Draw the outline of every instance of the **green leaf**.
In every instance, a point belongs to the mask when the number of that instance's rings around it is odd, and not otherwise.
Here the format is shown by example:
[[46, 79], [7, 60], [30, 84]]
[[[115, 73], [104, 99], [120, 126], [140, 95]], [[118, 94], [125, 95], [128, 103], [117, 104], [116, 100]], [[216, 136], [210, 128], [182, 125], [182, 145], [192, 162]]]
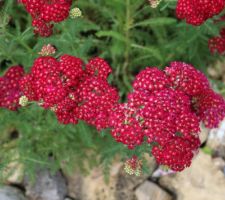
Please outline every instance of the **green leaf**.
[[90, 147], [93, 145], [92, 136], [89, 129], [88, 130], [88, 126], [83, 122], [79, 122], [78, 126], [77, 124], [78, 127], [77, 127], [79, 130], [79, 137], [80, 137], [82, 141], [85, 146]]
[[139, 49], [145, 52], [147, 52], [158, 60], [161, 61], [163, 61], [163, 57], [161, 55], [160, 51], [155, 47], [148, 46], [148, 47], [143, 46], [136, 44], [131, 44], [131, 47]]
[[113, 31], [100, 31], [96, 33], [96, 36], [99, 37], [109, 37], [113, 38], [117, 40], [124, 41], [125, 43], [126, 39], [122, 34], [121, 34], [117, 32]]
[[159, 17], [157, 18], [152, 18], [142, 21], [138, 23], [136, 23], [131, 27], [133, 28], [139, 26], [162, 26], [176, 24], [177, 20], [175, 18], [165, 17]]

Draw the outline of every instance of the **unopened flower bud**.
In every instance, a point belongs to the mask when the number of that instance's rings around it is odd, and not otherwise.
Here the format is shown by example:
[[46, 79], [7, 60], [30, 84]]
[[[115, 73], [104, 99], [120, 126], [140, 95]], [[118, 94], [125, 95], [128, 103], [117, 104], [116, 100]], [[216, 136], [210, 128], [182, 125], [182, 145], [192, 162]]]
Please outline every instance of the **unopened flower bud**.
[[80, 17], [82, 17], [82, 12], [79, 8], [75, 7], [77, 8], [73, 8], [70, 12], [70, 17], [73, 19]]
[[50, 44], [46, 45], [44, 45], [41, 50], [38, 54], [42, 56], [47, 56], [55, 54], [56, 50], [55, 47], [54, 47]]
[[19, 100], [19, 104], [23, 107], [25, 107], [28, 103], [28, 98], [25, 96], [21, 96]]

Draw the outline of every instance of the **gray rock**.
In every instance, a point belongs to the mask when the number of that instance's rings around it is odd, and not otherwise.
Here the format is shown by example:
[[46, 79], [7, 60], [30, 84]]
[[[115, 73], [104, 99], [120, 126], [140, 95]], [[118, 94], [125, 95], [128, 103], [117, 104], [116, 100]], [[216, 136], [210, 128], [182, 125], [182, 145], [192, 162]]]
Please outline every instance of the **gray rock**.
[[27, 200], [23, 194], [19, 189], [9, 186], [3, 186], [5, 187], [1, 187], [0, 190], [0, 200]]
[[135, 196], [134, 191], [135, 188], [146, 180], [148, 180], [147, 179], [149, 175], [142, 174], [141, 176], [137, 177], [133, 175], [126, 175], [122, 170], [118, 177], [115, 186], [115, 190], [114, 194], [115, 196], [115, 200], [125, 199], [134, 200], [135, 200]]
[[137, 198], [137, 200], [172, 200], [172, 196], [165, 191], [156, 184], [152, 182], [148, 181], [146, 181], [143, 183], [136, 189], [135, 194]]
[[75, 199], [82, 200], [136, 200], [134, 192], [135, 188], [146, 180], [148, 179], [156, 165], [154, 159], [149, 157], [149, 155], [146, 155], [147, 162], [149, 167], [149, 174], [143, 174], [139, 177], [127, 175], [123, 169], [123, 164], [117, 161], [114, 162], [111, 167], [109, 181], [107, 184], [104, 179], [104, 175], [101, 168], [94, 168], [88, 176], [83, 176], [78, 172], [74, 172], [74, 175], [67, 175], [68, 188], [69, 192], [68, 193], [69, 196]]
[[57, 173], [53, 175], [47, 170], [41, 170], [37, 173], [37, 177], [34, 184], [26, 180], [26, 195], [32, 200], [64, 200], [65, 196], [66, 196], [67, 192], [66, 182], [64, 178], [60, 172], [57, 172]]

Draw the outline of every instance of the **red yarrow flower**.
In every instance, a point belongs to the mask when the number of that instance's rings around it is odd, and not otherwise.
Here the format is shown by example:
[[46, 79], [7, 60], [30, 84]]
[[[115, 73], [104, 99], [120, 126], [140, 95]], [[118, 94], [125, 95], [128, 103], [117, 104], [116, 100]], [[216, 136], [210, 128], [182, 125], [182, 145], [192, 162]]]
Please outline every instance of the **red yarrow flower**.
[[53, 28], [54, 24], [52, 23], [57, 23], [62, 21], [66, 19], [69, 15], [70, 8], [72, 4], [72, 0], [47, 0], [49, 1], [41, 0], [21, 0], [21, 3], [25, 6], [26, 10], [30, 13], [33, 19], [32, 22], [32, 26], [34, 26], [34, 33], [39, 35], [43, 37], [49, 37], [53, 32]]
[[112, 71], [111, 67], [109, 65], [104, 59], [97, 57], [96, 58], [92, 58], [88, 63], [86, 66], [86, 70], [87, 74], [92, 75], [90, 76], [95, 76], [100, 77], [104, 79], [106, 79]]
[[151, 68], [147, 67], [147, 68], [139, 73], [136, 77], [133, 83], [133, 88], [136, 90], [146, 90], [151, 91], [160, 90], [164, 88], [168, 85], [169, 82], [168, 82], [166, 74], [162, 71], [154, 67]]
[[39, 35], [43, 37], [48, 37], [52, 35], [53, 31], [53, 24], [46, 23], [46, 22], [41, 19], [35, 19], [32, 21], [32, 25], [34, 28], [34, 33]]
[[200, 142], [199, 138], [193, 137], [189, 139], [184, 139], [180, 137], [174, 137], [174, 138], [170, 140], [163, 146], [154, 146], [152, 150], [152, 153], [158, 163], [158, 164], [165, 165], [171, 168], [172, 170], [177, 171], [181, 171], [190, 166], [192, 160], [194, 156], [198, 151], [199, 145], [200, 147]]
[[117, 104], [112, 111], [109, 119], [110, 123], [110, 127], [112, 127], [111, 133], [117, 142], [120, 142], [128, 146], [129, 149], [133, 149], [137, 146], [142, 144], [144, 137], [144, 133], [142, 129], [141, 125], [139, 121], [136, 117], [135, 109], [134, 109], [127, 104]]
[[191, 65], [181, 62], [172, 62], [163, 72], [154, 67], [149, 67], [139, 73], [136, 77], [133, 84], [134, 91], [128, 95], [128, 103], [116, 105], [110, 116], [110, 121], [111, 133], [115, 140], [128, 146], [128, 148], [132, 149], [147, 142], [153, 146], [152, 153], [158, 164], [166, 165], [176, 171], [181, 171], [190, 165], [192, 159], [197, 152], [200, 144], [199, 136], [200, 128], [200, 122], [203, 121], [207, 127], [216, 127], [225, 116], [225, 102], [222, 96], [215, 93], [211, 90], [209, 82], [204, 74]]
[[183, 62], [171, 62], [169, 67], [166, 67], [165, 72], [170, 81], [171, 87], [172, 87], [177, 90], [183, 91], [185, 93], [190, 96], [194, 96], [200, 94], [209, 88], [210, 88], [209, 83], [209, 82], [206, 77], [203, 73], [196, 69], [191, 65]]
[[77, 112], [78, 118], [87, 122], [92, 125], [96, 126], [98, 130], [109, 127], [109, 115], [112, 111], [112, 109], [119, 99], [119, 96], [117, 90], [111, 86], [109, 84], [106, 80], [98, 77], [93, 76], [89, 77], [87, 74], [87, 78], [84, 79], [77, 88], [76, 92], [76, 96], [78, 99], [79, 105], [77, 108]]
[[223, 28], [222, 30], [221, 28], [220, 35], [221, 36], [214, 37], [209, 39], [208, 43], [208, 47], [209, 47], [211, 53], [213, 54], [217, 52], [220, 54], [224, 54], [225, 52], [225, 28]]
[[21, 96], [21, 91], [18, 84], [20, 80], [23, 76], [24, 75], [24, 71], [22, 67], [20, 66], [13, 66], [9, 68], [3, 77], [0, 77], [0, 107], [6, 108], [13, 111], [17, 110], [20, 106], [19, 103], [19, 99]]
[[224, 98], [220, 95], [214, 92], [213, 90], [209, 89], [204, 94], [197, 96], [193, 99], [193, 105], [197, 113], [197, 114], [204, 123], [206, 127], [210, 128], [214, 128], [218, 127], [220, 122], [224, 119], [225, 115], [225, 102]]
[[[66, 124], [71, 123], [76, 124], [79, 120], [83, 120], [90, 124], [95, 126], [99, 130], [109, 127], [109, 114], [114, 106], [119, 100], [119, 96], [117, 90], [109, 84], [106, 78], [111, 71], [110, 66], [103, 59], [99, 58], [92, 59], [86, 66], [89, 66], [85, 68], [84, 62], [79, 58], [65, 54], [58, 59], [56, 59], [50, 56], [43, 56], [36, 59], [31, 69], [31, 73], [25, 76], [20, 82], [20, 86], [23, 93], [28, 99], [30, 101], [37, 101], [43, 107], [46, 109], [50, 109], [55, 112], [60, 123]], [[98, 69], [98, 74], [94, 73], [91, 73]]]
[[198, 0], [178, 0], [176, 11], [177, 17], [180, 19], [185, 19], [188, 24], [191, 24], [197, 26], [203, 24], [207, 19], [211, 18], [215, 15], [217, 15], [221, 12], [222, 12], [225, 6], [225, 1], [223, 0], [206, 0], [202, 1]]
[[[148, 67], [137, 75], [133, 83], [134, 90], [128, 95], [128, 103], [118, 103], [119, 99], [119, 95], [116, 89], [108, 83], [107, 78], [112, 70], [106, 61], [100, 58], [93, 58], [86, 65], [81, 59], [68, 55], [64, 55], [57, 59], [50, 56], [40, 57], [35, 60], [30, 73], [23, 77], [20, 81], [21, 95], [26, 96], [29, 101], [36, 101], [46, 109], [50, 109], [55, 112], [59, 122], [65, 124], [71, 123], [76, 124], [80, 120], [84, 121], [100, 130], [106, 128], [111, 128], [111, 135], [116, 141], [125, 144], [129, 149], [133, 149], [145, 143], [153, 145], [152, 153], [158, 163], [167, 166], [176, 171], [180, 171], [191, 165], [192, 159], [197, 152], [200, 144], [199, 136], [200, 128], [200, 122], [203, 121], [206, 126], [210, 128], [218, 126], [225, 116], [225, 101], [223, 97], [213, 91], [205, 75], [191, 65], [181, 62], [173, 62], [164, 70], [160, 70], [154, 67]], [[19, 75], [9, 73], [8, 78], [13, 78]], [[5, 92], [0, 90], [0, 95]], [[1, 78], [0, 82], [5, 82]]]

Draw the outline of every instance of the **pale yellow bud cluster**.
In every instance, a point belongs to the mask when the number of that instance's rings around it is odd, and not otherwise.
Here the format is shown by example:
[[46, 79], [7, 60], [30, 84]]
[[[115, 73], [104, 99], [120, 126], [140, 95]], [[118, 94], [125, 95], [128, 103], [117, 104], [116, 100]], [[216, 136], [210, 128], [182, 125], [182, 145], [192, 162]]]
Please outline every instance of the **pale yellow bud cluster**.
[[41, 50], [38, 54], [42, 56], [47, 56], [55, 54], [56, 50], [51, 44], [46, 44], [48, 45], [44, 45]]
[[57, 110], [57, 106], [54, 106], [50, 108], [51, 111], [56, 112]]
[[161, 1], [162, 0], [149, 0], [150, 6], [153, 8], [157, 8]]
[[142, 162], [139, 160], [138, 159], [134, 165], [134, 163], [130, 163], [132, 162], [131, 160], [127, 160], [125, 163], [124, 167], [124, 171], [128, 174], [131, 175], [140, 176], [142, 172]]
[[75, 100], [74, 94], [69, 93], [71, 94], [69, 94], [70, 99]]
[[82, 12], [79, 8], [75, 7], [77, 8], [73, 8], [70, 12], [70, 17], [73, 19], [80, 17], [82, 17]]
[[26, 96], [21, 96], [19, 100], [19, 104], [23, 107], [27, 105], [29, 100], [28, 99]]
[[141, 174], [141, 170], [139, 169], [134, 169], [128, 165], [125, 165], [124, 170], [127, 174], [131, 175], [140, 176]]

